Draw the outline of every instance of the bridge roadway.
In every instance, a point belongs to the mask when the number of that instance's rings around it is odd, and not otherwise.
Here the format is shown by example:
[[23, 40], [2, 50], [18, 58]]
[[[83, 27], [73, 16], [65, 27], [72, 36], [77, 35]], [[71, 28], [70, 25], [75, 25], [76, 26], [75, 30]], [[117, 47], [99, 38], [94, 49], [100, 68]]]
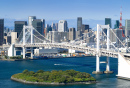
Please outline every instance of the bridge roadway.
[[[107, 51], [106, 49], [100, 49], [100, 53], [98, 53], [96, 52], [96, 48], [85, 47], [83, 46], [76, 45], [72, 45], [65, 43], [36, 43], [32, 44], [28, 43], [25, 45], [24, 46], [25, 47], [51, 47], [60, 48], [71, 49], [80, 51], [84, 52], [88, 52], [94, 55], [99, 54], [99, 56], [106, 56], [116, 58], [118, 58], [118, 52], [116, 52], [112, 50]], [[23, 44], [15, 44], [15, 47], [23, 47], [23, 46]], [[130, 57], [130, 53], [121, 53], [124, 55]], [[10, 47], [10, 45], [5, 45], [2, 47]]]
[[[30, 44], [31, 43], [24, 45], [24, 47], [49, 47], [62, 48], [69, 49], [78, 50], [79, 51], [93, 53], [91, 54], [96, 55], [97, 54], [96, 49], [96, 48], [85, 47], [77, 45], [72, 45], [65, 43], [67, 44], [61, 43], [38, 43]], [[99, 55], [102, 56], [107, 56], [111, 57], [118, 58], [118, 52], [108, 51], [105, 49], [101, 49]], [[24, 44], [15, 44], [15, 47], [23, 47], [23, 45]]]

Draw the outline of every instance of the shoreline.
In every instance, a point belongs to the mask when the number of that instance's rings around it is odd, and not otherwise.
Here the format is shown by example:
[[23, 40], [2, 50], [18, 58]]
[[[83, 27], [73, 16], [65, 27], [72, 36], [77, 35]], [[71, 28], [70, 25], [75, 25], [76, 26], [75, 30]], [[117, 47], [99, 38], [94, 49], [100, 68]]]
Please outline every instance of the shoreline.
[[28, 84], [41, 85], [68, 85], [81, 84], [91, 84], [98, 83], [96, 81], [92, 81], [84, 82], [78, 82], [68, 83], [64, 83], [52, 82], [53, 83], [45, 82], [33, 82], [20, 79], [15, 78], [11, 76], [11, 80], [22, 83]]
[[31, 59], [0, 59], [2, 61], [18, 61], [31, 60], [40, 60], [49, 59], [53, 59], [66, 58], [73, 58], [86, 57], [96, 57], [94, 56], [73, 56], [71, 57], [58, 57], [46, 58], [41, 58], [35, 59], [37, 58]]

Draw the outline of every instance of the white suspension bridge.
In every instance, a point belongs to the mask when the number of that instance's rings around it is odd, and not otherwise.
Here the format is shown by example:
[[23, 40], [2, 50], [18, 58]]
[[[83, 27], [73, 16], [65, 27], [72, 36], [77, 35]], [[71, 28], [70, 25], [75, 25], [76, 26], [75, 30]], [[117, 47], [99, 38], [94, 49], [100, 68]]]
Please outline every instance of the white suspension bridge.
[[[97, 24], [97, 34], [96, 41], [97, 45], [96, 43], [96, 48], [87, 46], [88, 47], [84, 46], [80, 46], [81, 42], [83, 42], [88, 39], [94, 36], [94, 32], [93, 30], [89, 31], [92, 33], [92, 36], [88, 37], [84, 40], [82, 40], [82, 37], [84, 37], [84, 35], [79, 38], [74, 40], [73, 42], [71, 41], [72, 42], [61, 43], [57, 43], [54, 41], [50, 41], [50, 40], [46, 38], [37, 31], [34, 27], [30, 26], [25, 26], [24, 25], [23, 30], [20, 35], [16, 44], [12, 44], [9, 49], [9, 51], [8, 49], [10, 55], [13, 56], [14, 56], [14, 49], [17, 47], [22, 47], [23, 49], [23, 58], [25, 58], [26, 50], [26, 48], [30, 47], [31, 49], [31, 57], [33, 60], [33, 47], [51, 47], [60, 48], [76, 50], [84, 52], [89, 52], [93, 54], [96, 54], [96, 71], [92, 72], [95, 74], [101, 74], [102, 72], [100, 70], [100, 63], [106, 63], [106, 69], [105, 73], [112, 73], [112, 71], [110, 71], [110, 62], [109, 57], [111, 57], [118, 58], [119, 54], [124, 55], [122, 56], [127, 56], [129, 57], [130, 55], [127, 53], [123, 53], [119, 52], [118, 46], [117, 48], [110, 40], [110, 32], [111, 30], [113, 34], [114, 33], [115, 37], [118, 39], [121, 44], [122, 47], [126, 48], [125, 44], [122, 42], [113, 31], [113, 30], [110, 29], [109, 25], [101, 25]], [[100, 56], [108, 56], [107, 61], [103, 62], [100, 61]], [[107, 38], [107, 41], [100, 39], [103, 35], [104, 36]], [[104, 42], [105, 41], [105, 45], [108, 47], [105, 48], [101, 48], [102, 45], [104, 45], [102, 42], [102, 41]], [[103, 28], [107, 29], [107, 36], [102, 30]], [[102, 33], [102, 36], [101, 35]]]

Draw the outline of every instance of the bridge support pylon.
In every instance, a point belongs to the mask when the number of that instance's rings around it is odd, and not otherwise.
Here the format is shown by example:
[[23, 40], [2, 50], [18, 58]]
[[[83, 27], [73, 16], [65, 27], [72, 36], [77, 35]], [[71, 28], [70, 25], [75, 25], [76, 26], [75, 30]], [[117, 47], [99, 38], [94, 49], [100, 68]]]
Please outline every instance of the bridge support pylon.
[[31, 59], [33, 59], [33, 47], [31, 47]]
[[100, 69], [100, 58], [98, 54], [96, 57], [96, 71], [93, 71], [92, 74], [103, 74], [102, 70], [101, 72]]
[[110, 71], [110, 59], [111, 58], [107, 57], [106, 69], [107, 70], [103, 72], [107, 74], [113, 73], [113, 71]]
[[23, 47], [23, 59], [25, 59], [25, 47]]

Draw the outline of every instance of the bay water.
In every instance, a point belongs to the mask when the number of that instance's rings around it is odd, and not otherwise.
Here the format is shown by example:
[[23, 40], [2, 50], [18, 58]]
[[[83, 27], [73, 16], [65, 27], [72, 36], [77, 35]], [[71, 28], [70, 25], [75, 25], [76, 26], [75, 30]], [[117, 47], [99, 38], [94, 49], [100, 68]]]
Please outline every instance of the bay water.
[[[111, 71], [115, 71], [114, 72], [113, 74], [107, 74], [95, 75], [91, 73], [96, 70], [96, 57], [79, 57], [75, 58], [75, 57], [73, 58], [63, 58], [51, 59], [35, 60], [17, 61], [0, 61], [0, 88], [130, 88], [130, 81], [119, 79], [118, 79], [116, 75], [118, 74], [118, 59], [116, 58], [110, 58], [110, 67]], [[68, 70], [73, 69], [77, 71], [90, 73], [91, 75], [97, 79], [97, 83], [95, 84], [86, 84], [78, 85], [80, 84], [74, 85], [68, 85], [60, 86], [62, 85], [57, 86], [41, 85], [37, 85], [25, 84], [13, 81], [10, 78], [13, 74], [20, 73], [27, 68], [30, 71], [35, 71], [35, 72], [39, 70], [49, 71], [54, 70]], [[107, 70], [106, 69], [106, 64], [101, 64], [100, 66], [100, 70], [103, 71]], [[106, 58], [108, 57], [100, 57], [101, 62], [102, 61], [106, 61]], [[126, 69], [128, 68], [123, 68]]]

